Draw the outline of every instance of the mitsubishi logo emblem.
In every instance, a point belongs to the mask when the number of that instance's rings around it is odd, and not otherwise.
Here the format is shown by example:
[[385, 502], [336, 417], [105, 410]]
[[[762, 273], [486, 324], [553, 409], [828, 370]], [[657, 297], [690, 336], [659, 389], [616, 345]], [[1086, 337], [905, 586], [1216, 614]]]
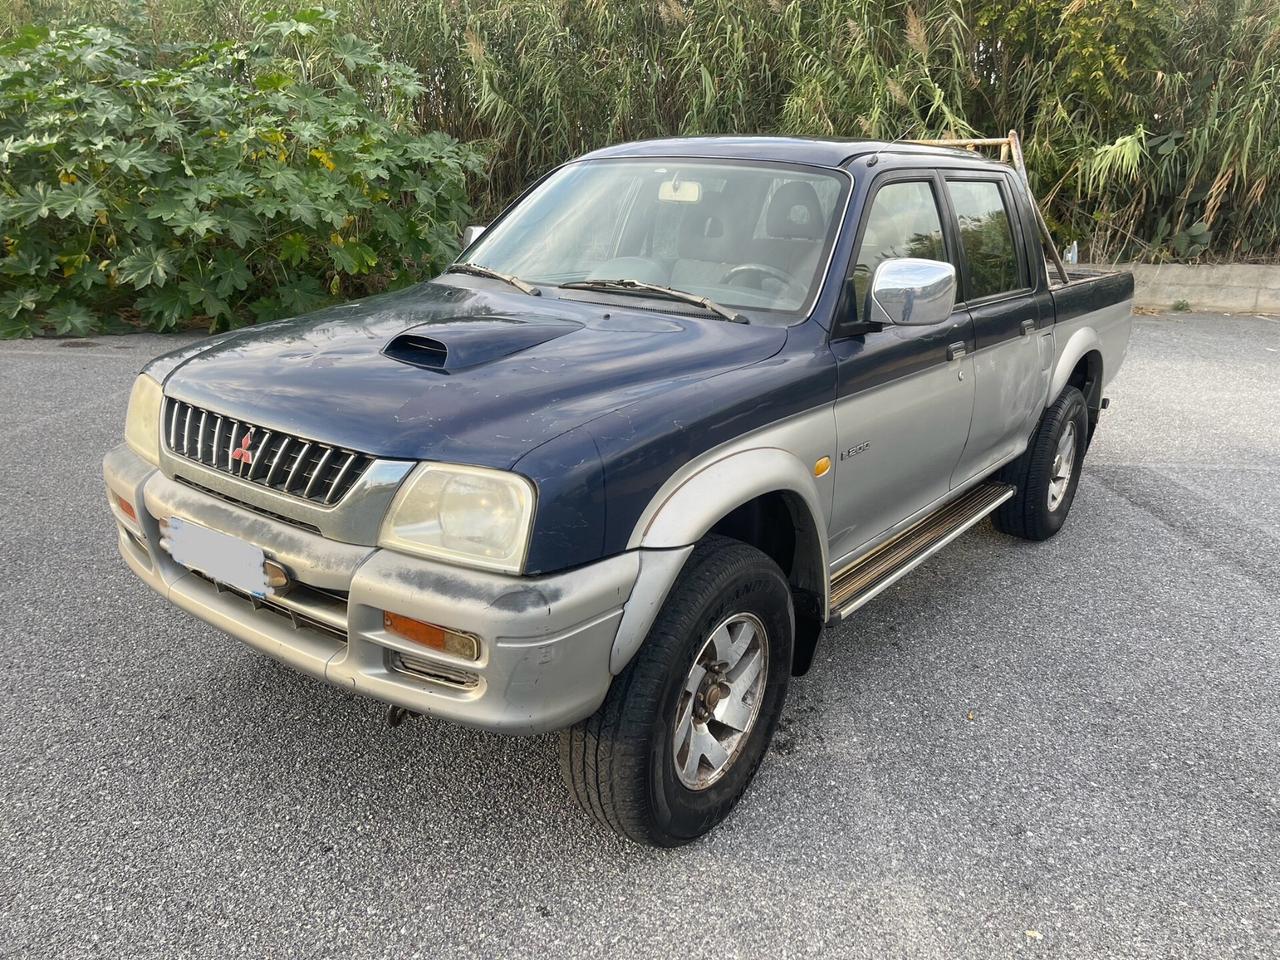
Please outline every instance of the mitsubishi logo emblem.
[[253, 461], [253, 454], [249, 448], [252, 440], [253, 430], [251, 427], [246, 433], [239, 445], [231, 453], [231, 461], [240, 463], [240, 474], [243, 475], [245, 468], [249, 467]]

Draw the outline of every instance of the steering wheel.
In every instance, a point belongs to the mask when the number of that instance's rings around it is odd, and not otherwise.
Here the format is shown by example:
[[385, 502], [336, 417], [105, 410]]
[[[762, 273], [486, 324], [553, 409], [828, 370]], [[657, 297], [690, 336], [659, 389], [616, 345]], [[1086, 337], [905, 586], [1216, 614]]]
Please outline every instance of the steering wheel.
[[731, 285], [737, 277], [747, 274], [754, 274], [764, 278], [770, 278], [776, 280], [792, 290], [804, 294], [805, 289], [798, 280], [783, 270], [766, 264], [752, 262], [737, 265], [728, 270], [719, 281], [720, 285]]

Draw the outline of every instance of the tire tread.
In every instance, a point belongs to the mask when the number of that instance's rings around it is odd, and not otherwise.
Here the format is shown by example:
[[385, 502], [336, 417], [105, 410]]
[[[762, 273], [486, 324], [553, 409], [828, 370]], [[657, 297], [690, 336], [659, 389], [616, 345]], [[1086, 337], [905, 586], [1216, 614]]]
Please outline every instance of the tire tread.
[[[560, 742], [561, 771], [578, 805], [601, 826], [637, 843], [666, 846], [686, 841], [659, 833], [650, 803], [648, 784], [649, 748], [652, 732], [648, 713], [634, 705], [660, 702], [672, 657], [683, 654], [694, 613], [724, 577], [727, 567], [773, 562], [757, 548], [726, 537], [711, 534], [696, 545], [639, 651], [614, 681], [600, 708], [591, 716], [562, 732]], [[751, 776], [744, 779], [743, 791]]]
[[[1085, 422], [1085, 431], [1077, 424], [1079, 443], [1084, 444], [1087, 427], [1087, 415], [1083, 394], [1074, 386], [1066, 386], [1054, 403], [1045, 410], [1025, 452], [999, 471], [998, 479], [1016, 486], [1017, 493], [992, 513], [993, 524], [1000, 532], [1027, 540], [1040, 541], [1047, 539], [1057, 532], [1065, 515], [1056, 519], [1049, 512], [1044, 501], [1041, 479], [1048, 476], [1056, 450], [1056, 444], [1061, 424], [1072, 416], [1072, 408], [1078, 405]], [[1073, 483], [1079, 483], [1079, 469]], [[1084, 451], [1080, 448], [1077, 456], [1082, 457]]]

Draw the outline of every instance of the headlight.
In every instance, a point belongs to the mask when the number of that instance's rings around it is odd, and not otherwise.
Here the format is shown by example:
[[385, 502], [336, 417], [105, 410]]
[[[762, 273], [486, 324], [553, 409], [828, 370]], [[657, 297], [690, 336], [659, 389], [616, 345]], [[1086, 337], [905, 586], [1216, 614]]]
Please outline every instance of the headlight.
[[135, 379], [129, 401], [125, 427], [125, 440], [132, 449], [149, 462], [159, 465], [159, 426], [161, 414], [162, 389], [159, 383], [147, 374], [141, 374]]
[[512, 573], [522, 572], [528, 544], [535, 498], [533, 484], [519, 475], [503, 471], [456, 465], [425, 463], [416, 468], [395, 497], [378, 538], [381, 546], [426, 557], [452, 560], [466, 565]]

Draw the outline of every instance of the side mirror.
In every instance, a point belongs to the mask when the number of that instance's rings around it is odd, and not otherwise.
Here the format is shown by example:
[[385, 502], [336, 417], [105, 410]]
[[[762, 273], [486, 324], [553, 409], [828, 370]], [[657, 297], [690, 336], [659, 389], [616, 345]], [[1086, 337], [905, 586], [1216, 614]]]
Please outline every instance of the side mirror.
[[464, 250], [470, 246], [485, 232], [487, 225], [469, 225], [464, 230], [462, 236], [462, 247]]
[[939, 261], [915, 258], [895, 258], [879, 262], [872, 277], [868, 320], [876, 323], [903, 325], [930, 325], [945, 321], [953, 312], [956, 293], [956, 273], [953, 265]]

